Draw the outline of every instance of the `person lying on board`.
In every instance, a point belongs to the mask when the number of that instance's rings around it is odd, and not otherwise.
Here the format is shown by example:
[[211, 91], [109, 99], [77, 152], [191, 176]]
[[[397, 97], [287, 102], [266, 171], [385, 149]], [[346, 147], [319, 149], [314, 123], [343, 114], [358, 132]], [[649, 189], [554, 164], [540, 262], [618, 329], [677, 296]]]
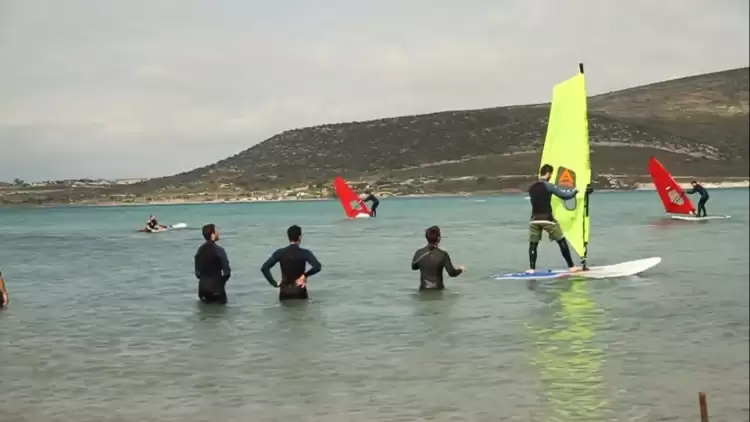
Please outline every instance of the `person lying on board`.
[[[554, 168], [550, 165], [546, 164], [541, 167], [539, 180], [529, 187], [528, 192], [532, 209], [531, 219], [529, 227], [529, 256], [530, 268], [525, 272], [534, 274], [538, 253], [538, 245], [542, 238], [543, 232], [547, 232], [550, 240], [557, 242], [563, 257], [570, 271], [575, 272], [582, 270], [574, 265], [567, 242], [560, 226], [553, 216], [551, 201], [553, 195], [565, 200], [573, 199], [577, 195], [577, 190], [562, 189], [549, 182]], [[594, 192], [587, 188], [587, 193]]]
[[202, 227], [202, 232], [205, 242], [198, 249], [194, 258], [194, 269], [196, 278], [199, 280], [198, 289], [198, 296], [201, 301], [205, 303], [210, 303], [227, 304], [227, 298], [225, 286], [231, 275], [231, 270], [228, 258], [225, 250], [216, 243], [219, 239], [219, 234], [214, 224], [207, 224]]
[[2, 273], [1, 269], [0, 272], [0, 308], [6, 308], [9, 302], [9, 297], [8, 293]]
[[460, 266], [455, 269], [448, 253], [438, 247], [441, 239], [441, 232], [439, 226], [431, 226], [425, 230], [425, 237], [427, 241], [427, 245], [417, 250], [414, 255], [411, 265], [412, 270], [416, 271], [420, 270], [420, 282], [419, 289], [420, 291], [429, 289], [440, 290], [444, 289], [443, 274], [444, 269], [450, 277], [456, 277], [466, 271], [466, 267]]
[[378, 205], [379, 207], [379, 202], [378, 198], [374, 195], [373, 195], [371, 190], [368, 189], [364, 191], [366, 196], [363, 200], [363, 202], [371, 202], [372, 204], [370, 208], [371, 213], [369, 214], [373, 217], [376, 217], [376, 212]]
[[709, 199], [709, 195], [706, 189], [700, 184], [696, 180], [692, 180], [691, 184], [692, 187], [684, 192], [688, 194], [692, 194], [699, 193], [700, 197], [697, 208], [697, 217], [705, 217], [707, 216], [705, 204]]
[[[288, 227], [287, 234], [289, 245], [275, 251], [261, 267], [261, 271], [268, 283], [279, 290], [279, 300], [296, 299], [308, 299], [307, 279], [321, 271], [322, 265], [311, 251], [300, 247], [302, 235], [302, 229], [296, 225]], [[270, 270], [276, 263], [280, 263], [281, 271], [281, 283], [276, 282], [272, 275]], [[311, 267], [308, 271], [306, 268], [308, 263]]]

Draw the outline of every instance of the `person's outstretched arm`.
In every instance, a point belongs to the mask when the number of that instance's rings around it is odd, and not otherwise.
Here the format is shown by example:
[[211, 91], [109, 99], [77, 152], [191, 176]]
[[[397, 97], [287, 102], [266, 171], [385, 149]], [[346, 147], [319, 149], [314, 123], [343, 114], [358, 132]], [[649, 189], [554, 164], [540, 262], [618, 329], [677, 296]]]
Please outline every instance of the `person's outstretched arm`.
[[271, 268], [279, 261], [279, 257], [280, 251], [278, 250], [272, 254], [262, 266], [261, 271], [268, 283], [274, 287], [279, 287], [278, 283], [276, 282], [271, 273]]
[[307, 278], [318, 273], [322, 270], [322, 265], [313, 253], [309, 250], [305, 250], [306, 252], [306, 260], [308, 264], [310, 264], [311, 268], [305, 272], [304, 276]]
[[446, 271], [450, 277], [456, 277], [459, 275], [463, 272], [463, 268], [459, 267], [460, 268], [455, 268], [452, 263], [451, 259], [448, 253], [444, 251], [444, 267]]
[[549, 192], [558, 197], [564, 200], [568, 200], [574, 198], [577, 193], [577, 189], [562, 189], [555, 185], [549, 182], [544, 182]]

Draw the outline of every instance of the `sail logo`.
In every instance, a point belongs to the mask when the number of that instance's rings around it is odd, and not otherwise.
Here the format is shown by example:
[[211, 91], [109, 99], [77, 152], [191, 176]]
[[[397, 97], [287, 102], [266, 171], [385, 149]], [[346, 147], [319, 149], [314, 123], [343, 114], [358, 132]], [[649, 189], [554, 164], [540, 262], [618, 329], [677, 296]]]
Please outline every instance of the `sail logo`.
[[[562, 166], [557, 168], [555, 183], [558, 187], [569, 189], [575, 189], [576, 185], [576, 173], [572, 170]], [[577, 198], [575, 197], [569, 200], [564, 201], [564, 205], [567, 210], [572, 211], [576, 210], [577, 204]]]
[[561, 167], [558, 169], [556, 183], [559, 186], [572, 189], [575, 188], [575, 173], [571, 170], [564, 167]]
[[683, 205], [684, 202], [682, 197], [681, 196], [677, 191], [668, 189], [667, 193], [671, 202], [676, 205]]

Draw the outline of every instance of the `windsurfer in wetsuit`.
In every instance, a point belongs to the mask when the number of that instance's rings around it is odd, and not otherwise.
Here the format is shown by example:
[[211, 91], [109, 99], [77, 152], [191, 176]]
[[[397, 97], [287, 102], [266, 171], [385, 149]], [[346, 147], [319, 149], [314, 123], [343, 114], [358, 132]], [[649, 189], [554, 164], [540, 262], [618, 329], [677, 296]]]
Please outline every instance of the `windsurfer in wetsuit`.
[[203, 225], [202, 232], [205, 242], [198, 249], [195, 255], [195, 274], [199, 281], [198, 290], [198, 295], [200, 300], [205, 303], [214, 303], [225, 304], [227, 300], [225, 285], [231, 276], [231, 270], [226, 252], [223, 248], [216, 243], [219, 239], [219, 234], [214, 224]]
[[[320, 272], [323, 267], [312, 252], [300, 246], [302, 231], [298, 225], [288, 227], [287, 234], [290, 245], [275, 251], [261, 267], [261, 271], [268, 283], [279, 290], [279, 300], [296, 299], [308, 299], [307, 284], [307, 278]], [[277, 262], [281, 266], [281, 283], [276, 282], [271, 273], [271, 269]], [[310, 270], [305, 269], [307, 264], [311, 266]]]
[[150, 215], [145, 227], [146, 232], [147, 231], [157, 231], [161, 228], [155, 216], [154, 215]]
[[465, 267], [461, 266], [454, 268], [449, 255], [447, 252], [439, 248], [439, 244], [441, 237], [441, 233], [438, 226], [431, 226], [425, 230], [425, 237], [428, 245], [416, 251], [412, 260], [411, 267], [413, 271], [420, 270], [420, 282], [419, 291], [430, 289], [440, 290], [444, 289], [443, 274], [444, 269], [450, 277], [457, 277], [465, 271]]
[[549, 182], [554, 168], [550, 165], [546, 164], [541, 167], [539, 180], [530, 186], [528, 191], [532, 208], [532, 212], [529, 230], [529, 257], [530, 267], [527, 273], [535, 273], [538, 245], [542, 237], [542, 233], [546, 231], [550, 239], [557, 242], [563, 257], [570, 271], [574, 272], [582, 270], [574, 265], [568, 245], [564, 235], [552, 212], [551, 200], [553, 195], [565, 200], [573, 199], [577, 193], [577, 190], [563, 190]]
[[9, 301], [9, 297], [8, 293], [3, 276], [2, 275], [2, 271], [0, 271], [0, 308], [3, 308], [7, 306]]
[[697, 193], [701, 196], [698, 202], [697, 213], [697, 217], [706, 217], [707, 215], [705, 205], [709, 199], [709, 195], [706, 189], [700, 184], [695, 180], [691, 181], [692, 188], [685, 191], [685, 193], [689, 194], [693, 194]]
[[363, 200], [363, 202], [371, 202], [372, 204], [370, 208], [372, 217], [376, 217], [376, 212], [378, 205], [379, 207], [379, 202], [378, 198], [374, 195], [373, 195], [371, 190], [367, 189], [369, 190], [365, 190], [366, 197]]

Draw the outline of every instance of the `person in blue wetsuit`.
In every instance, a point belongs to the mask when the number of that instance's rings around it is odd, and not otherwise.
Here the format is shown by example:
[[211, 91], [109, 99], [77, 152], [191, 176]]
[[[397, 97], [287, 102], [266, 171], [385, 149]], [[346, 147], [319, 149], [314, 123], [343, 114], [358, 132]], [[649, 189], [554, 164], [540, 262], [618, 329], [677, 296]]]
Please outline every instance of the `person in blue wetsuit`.
[[[261, 267], [261, 271], [268, 283], [279, 290], [279, 300], [298, 299], [308, 299], [307, 279], [321, 271], [322, 265], [311, 251], [300, 247], [302, 235], [302, 229], [296, 225], [288, 227], [287, 234], [290, 245], [275, 251]], [[276, 263], [280, 263], [281, 271], [281, 282], [276, 282], [271, 273], [271, 269]], [[307, 270], [307, 264], [310, 264], [311, 268]]]
[[9, 301], [9, 297], [8, 293], [2, 273], [1, 269], [0, 272], [0, 308], [3, 308], [7, 306]]
[[194, 260], [194, 269], [196, 278], [199, 280], [198, 293], [199, 299], [205, 303], [211, 303], [226, 304], [227, 300], [225, 286], [231, 275], [231, 270], [226, 252], [223, 248], [216, 243], [219, 239], [219, 234], [214, 224], [203, 225], [202, 232], [205, 242], [200, 246], [195, 255]]
[[701, 196], [698, 202], [697, 215], [699, 217], [705, 217], [707, 216], [705, 204], [709, 199], [709, 195], [706, 189], [700, 184], [696, 180], [692, 180], [691, 183], [692, 188], [685, 191], [688, 194], [693, 194], [697, 193]]
[[379, 201], [377, 197], [371, 193], [373, 192], [369, 189], [365, 191], [366, 196], [363, 200], [363, 202], [371, 202], [372, 204], [370, 208], [372, 217], [376, 217], [377, 212], [376, 211], [379, 205]]
[[555, 219], [552, 212], [551, 200], [553, 195], [565, 200], [573, 199], [577, 195], [577, 190], [562, 189], [549, 182], [554, 168], [550, 165], [546, 164], [541, 167], [539, 179], [529, 187], [528, 192], [532, 208], [531, 219], [529, 226], [529, 269], [526, 273], [535, 273], [538, 251], [538, 245], [542, 238], [543, 232], [547, 232], [550, 239], [557, 242], [566, 264], [571, 272], [576, 272], [582, 269], [574, 265], [567, 242], [560, 226]]

